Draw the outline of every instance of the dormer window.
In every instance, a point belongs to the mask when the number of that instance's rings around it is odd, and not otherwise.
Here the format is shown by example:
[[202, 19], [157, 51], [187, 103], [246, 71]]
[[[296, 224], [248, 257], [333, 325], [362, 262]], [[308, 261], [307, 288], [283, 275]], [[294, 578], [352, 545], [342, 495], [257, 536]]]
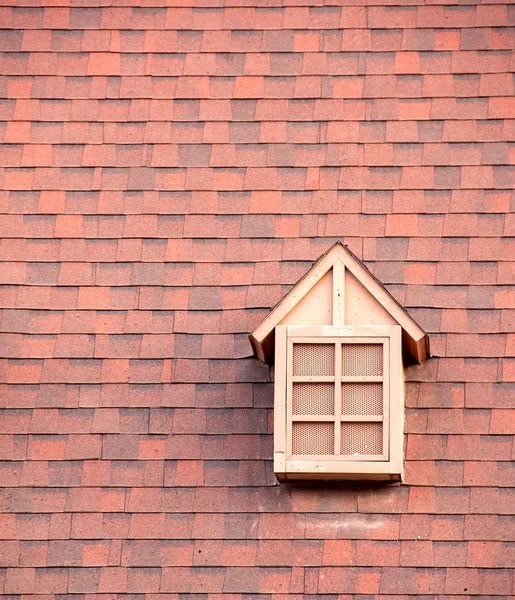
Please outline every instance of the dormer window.
[[404, 397], [402, 350], [420, 363], [429, 355], [427, 335], [347, 248], [337, 242], [312, 268], [251, 335], [251, 341], [259, 359], [270, 362], [275, 357], [274, 420], [274, 470], [278, 479], [398, 479], [402, 478]]

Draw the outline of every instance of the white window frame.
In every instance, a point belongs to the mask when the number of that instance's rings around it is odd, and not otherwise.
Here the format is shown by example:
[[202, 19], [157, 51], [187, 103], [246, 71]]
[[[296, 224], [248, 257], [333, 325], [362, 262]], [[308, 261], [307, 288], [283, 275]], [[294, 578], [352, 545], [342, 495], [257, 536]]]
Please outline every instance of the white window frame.
[[[275, 331], [274, 435], [274, 470], [278, 479], [401, 479], [403, 470], [403, 434], [404, 406], [401, 327], [377, 325], [369, 326], [319, 326], [277, 325]], [[293, 417], [290, 402], [293, 379], [292, 368], [292, 343], [319, 343], [334, 342], [337, 349], [343, 343], [382, 343], [384, 348], [383, 357], [383, 455], [344, 456], [340, 455], [315, 456], [293, 455], [291, 437]], [[342, 421], [350, 421], [353, 419], [339, 417], [341, 412], [336, 405], [334, 419], [336, 430]], [[334, 381], [338, 388], [345, 379], [336, 366]], [[339, 433], [335, 430], [336, 452], [339, 444]], [[341, 394], [336, 393], [336, 402], [341, 402]], [[320, 421], [319, 417], [313, 417], [313, 421]], [[337, 358], [336, 365], [342, 361]], [[303, 417], [302, 421], [310, 420]], [[355, 420], [363, 421], [361, 417]]]

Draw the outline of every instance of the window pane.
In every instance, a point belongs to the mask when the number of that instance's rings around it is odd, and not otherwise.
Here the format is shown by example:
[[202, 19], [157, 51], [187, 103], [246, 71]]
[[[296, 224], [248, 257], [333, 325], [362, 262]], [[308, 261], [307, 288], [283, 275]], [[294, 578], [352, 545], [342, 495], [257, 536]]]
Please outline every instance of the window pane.
[[342, 415], [383, 415], [383, 384], [380, 382], [372, 382], [356, 383], [342, 383]]
[[334, 454], [334, 423], [298, 422], [294, 422], [292, 430], [292, 451], [294, 455], [327, 455]]
[[359, 377], [366, 376], [383, 376], [383, 348], [382, 344], [343, 344], [342, 349], [342, 375]]
[[383, 424], [380, 422], [342, 422], [341, 427], [341, 455], [379, 455], [383, 453], [382, 443], [383, 439]]
[[294, 415], [334, 415], [334, 383], [293, 383], [293, 395], [292, 410]]
[[334, 344], [294, 344], [293, 349], [293, 376], [334, 376], [335, 348]]

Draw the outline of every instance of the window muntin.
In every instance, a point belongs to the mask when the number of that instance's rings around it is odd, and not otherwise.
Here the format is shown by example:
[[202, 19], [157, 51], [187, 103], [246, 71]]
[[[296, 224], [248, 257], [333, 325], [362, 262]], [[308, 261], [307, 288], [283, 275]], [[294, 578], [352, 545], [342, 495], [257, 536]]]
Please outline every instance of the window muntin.
[[288, 356], [287, 364], [291, 366], [287, 375], [287, 457], [292, 458], [358, 461], [363, 460], [388, 460], [389, 441], [388, 412], [389, 401], [388, 376], [389, 338], [324, 338], [297, 337], [293, 335], [288, 338], [287, 352]]

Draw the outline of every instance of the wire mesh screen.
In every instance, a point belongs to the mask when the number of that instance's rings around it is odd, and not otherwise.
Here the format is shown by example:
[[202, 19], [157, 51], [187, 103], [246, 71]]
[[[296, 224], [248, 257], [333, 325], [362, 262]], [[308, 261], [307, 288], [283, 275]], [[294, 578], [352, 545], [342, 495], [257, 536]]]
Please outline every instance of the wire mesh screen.
[[352, 383], [342, 383], [342, 415], [383, 415], [383, 386], [381, 382], [354, 382]]
[[353, 376], [357, 377], [366, 376], [383, 376], [383, 348], [382, 344], [349, 344], [342, 345], [342, 372], [343, 376]]
[[293, 376], [330, 376], [334, 375], [335, 348], [334, 344], [294, 344], [293, 349]]
[[329, 455], [334, 454], [334, 423], [324, 422], [294, 422], [292, 429], [292, 453], [295, 455]]
[[292, 402], [292, 411], [294, 415], [334, 415], [334, 398], [335, 388], [333, 383], [293, 383]]
[[342, 422], [341, 427], [341, 455], [381, 455], [383, 452], [383, 424], [380, 422]]

